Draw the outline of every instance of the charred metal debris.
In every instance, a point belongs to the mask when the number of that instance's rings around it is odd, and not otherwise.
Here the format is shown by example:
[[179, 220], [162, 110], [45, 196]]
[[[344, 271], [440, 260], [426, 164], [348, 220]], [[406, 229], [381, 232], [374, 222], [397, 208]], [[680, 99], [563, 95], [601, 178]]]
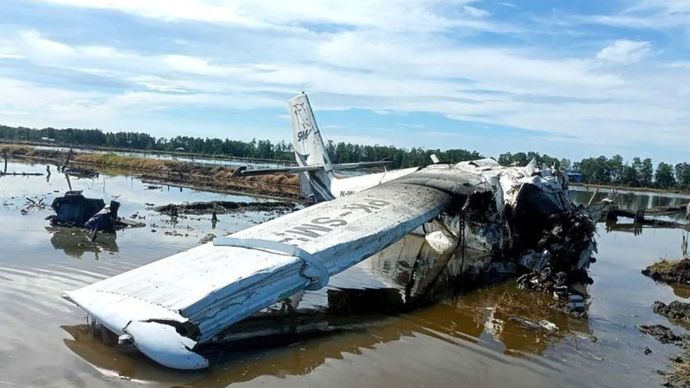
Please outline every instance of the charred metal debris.
[[145, 225], [118, 216], [118, 212], [120, 207], [120, 203], [113, 200], [108, 204], [102, 199], [87, 198], [83, 196], [81, 191], [67, 191], [64, 196], [55, 198], [50, 207], [57, 213], [46, 218], [52, 226], [61, 226], [83, 228], [94, 231], [93, 240], [98, 232], [114, 233], [117, 230], [132, 227], [140, 227]]
[[577, 318], [586, 317], [586, 293], [584, 285], [593, 282], [586, 272], [590, 264], [595, 261], [592, 255], [597, 251], [595, 238], [595, 221], [584, 206], [575, 205], [568, 197], [567, 180], [557, 171], [546, 168], [539, 168], [533, 163], [523, 169], [516, 168], [510, 169], [500, 168], [490, 159], [457, 164], [469, 172], [461, 186], [446, 187], [449, 183], [439, 179], [439, 171], [433, 171], [426, 180], [422, 174], [403, 178], [403, 181], [441, 188], [453, 194], [451, 204], [441, 216], [424, 226], [427, 242], [438, 252], [455, 249], [464, 257], [466, 248], [492, 253], [493, 260], [482, 270], [484, 278], [494, 275], [494, 281], [520, 274], [517, 280], [519, 288], [551, 293], [554, 297], [553, 308]]

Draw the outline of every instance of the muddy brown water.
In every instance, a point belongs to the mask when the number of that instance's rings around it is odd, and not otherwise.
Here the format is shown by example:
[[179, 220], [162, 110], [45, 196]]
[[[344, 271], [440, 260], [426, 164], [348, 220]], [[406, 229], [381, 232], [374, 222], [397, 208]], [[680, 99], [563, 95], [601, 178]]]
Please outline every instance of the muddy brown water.
[[[0, 177], [0, 188], [0, 386], [226, 386], [232, 384], [254, 386], [590, 386], [659, 386], [664, 380], [656, 371], [668, 368], [668, 357], [680, 351], [678, 347], [661, 344], [637, 331], [636, 325], [661, 323], [682, 334], [685, 330], [652, 313], [650, 306], [656, 300], [667, 302], [688, 298], [689, 291], [656, 283], [640, 274], [641, 269], [659, 257], [679, 258], [684, 231], [648, 228], [636, 233], [627, 228], [613, 229], [599, 224], [597, 262], [592, 265], [588, 320], [571, 319], [548, 308], [549, 296], [516, 289], [513, 280], [463, 291], [462, 269], [471, 263], [471, 253], [465, 258], [433, 255], [419, 236], [411, 235], [333, 279], [327, 290], [305, 293], [298, 302], [298, 313], [304, 318], [305, 335], [253, 340], [214, 356], [211, 369], [197, 372], [179, 372], [160, 367], [137, 353], [117, 351], [88, 326], [84, 312], [59, 297], [63, 291], [77, 288], [197, 245], [209, 232], [218, 235], [237, 231], [277, 215], [264, 212], [219, 215], [220, 221], [213, 230], [209, 215], [181, 217], [174, 224], [169, 217], [148, 209], [149, 204], [219, 200], [247, 202], [266, 199], [201, 192], [164, 186], [152, 190], [133, 176], [104, 174], [97, 179], [72, 179], [73, 189], [84, 190], [84, 195], [121, 201], [121, 216], [136, 216], [147, 227], [122, 231], [115, 236], [101, 235], [96, 243], [90, 243], [86, 234], [72, 229], [50, 228], [44, 219], [51, 209], [32, 209], [22, 215], [26, 197], [49, 202], [68, 188], [64, 176], [53, 174], [48, 182], [45, 177]], [[678, 196], [636, 193], [618, 196], [622, 207], [669, 205], [688, 200]], [[524, 328], [512, 317], [551, 321], [560, 329], [554, 333]], [[280, 327], [279, 318], [256, 318], [256, 325], [238, 326], [240, 336], [258, 329]], [[45, 172], [45, 166], [11, 162], [7, 171]], [[586, 202], [591, 194], [574, 190], [575, 201]], [[308, 330], [314, 326], [331, 330], [317, 335]], [[644, 355], [645, 346], [654, 352]]]

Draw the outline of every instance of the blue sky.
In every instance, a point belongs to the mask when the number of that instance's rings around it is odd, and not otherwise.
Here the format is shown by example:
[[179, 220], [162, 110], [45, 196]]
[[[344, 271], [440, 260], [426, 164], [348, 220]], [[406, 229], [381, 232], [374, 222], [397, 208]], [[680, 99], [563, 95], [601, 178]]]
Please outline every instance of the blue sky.
[[0, 8], [0, 123], [8, 125], [68, 127], [145, 131], [158, 136], [194, 135], [211, 137], [289, 139], [286, 99], [304, 89], [309, 95], [325, 137], [336, 141], [432, 148], [469, 148], [490, 156], [509, 151], [533, 150], [574, 159], [601, 154], [646, 157], [673, 162], [690, 160], [690, 0], [526, 1], [418, 0], [285, 1], [271, 0], [131, 0], [109, 1], [81, 0], [7, 1]]

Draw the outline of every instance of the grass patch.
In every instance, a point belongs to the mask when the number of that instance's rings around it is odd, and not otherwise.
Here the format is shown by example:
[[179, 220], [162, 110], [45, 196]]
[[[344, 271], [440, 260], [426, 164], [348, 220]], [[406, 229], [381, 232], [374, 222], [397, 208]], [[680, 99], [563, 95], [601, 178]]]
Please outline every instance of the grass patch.
[[647, 267], [650, 271], [665, 273], [673, 271], [678, 264], [678, 260], [665, 259], [661, 259], [661, 260]]

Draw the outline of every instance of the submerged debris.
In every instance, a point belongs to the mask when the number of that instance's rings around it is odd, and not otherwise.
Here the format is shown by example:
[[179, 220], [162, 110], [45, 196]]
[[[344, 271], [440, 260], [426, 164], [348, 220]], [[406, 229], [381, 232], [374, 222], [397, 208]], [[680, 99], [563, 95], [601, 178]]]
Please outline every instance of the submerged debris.
[[105, 207], [105, 202], [101, 199], [97, 199], [87, 198], [83, 196], [81, 191], [67, 191], [64, 196], [55, 198], [50, 206], [57, 214], [49, 218], [52, 225], [83, 227], [88, 220]]
[[680, 321], [684, 321], [690, 323], [690, 303], [686, 303], [678, 301], [674, 301], [667, 305], [660, 301], [655, 301], [652, 306], [652, 310], [656, 313], [662, 315], [666, 317], [670, 320]]
[[44, 202], [44, 198], [39, 198], [35, 200], [27, 197], [26, 200], [24, 207], [20, 210], [21, 214], [25, 215], [29, 213], [30, 211], [35, 210], [41, 210], [45, 209], [48, 205]]
[[649, 214], [664, 215], [668, 215], [680, 213], [685, 213], [690, 203], [686, 203], [682, 204], [666, 206], [659, 206], [650, 208], [645, 211]]
[[234, 212], [251, 211], [265, 211], [290, 212], [296, 209], [295, 203], [289, 202], [245, 202], [223, 201], [211, 201], [207, 202], [197, 202], [178, 204], [170, 204], [154, 207], [154, 210], [167, 215], [175, 216], [178, 214], [192, 214], [196, 215], [207, 214], [225, 214]]
[[107, 206], [102, 199], [85, 198], [80, 191], [69, 191], [62, 197], [58, 197], [53, 200], [51, 207], [57, 214], [47, 217], [52, 226], [64, 226], [85, 228], [90, 230], [97, 231], [112, 232], [116, 230], [131, 227], [141, 227], [145, 224], [122, 218], [118, 216], [118, 211], [121, 203], [112, 200]]
[[[558, 311], [568, 315], [573, 318], [581, 319], [588, 318], [587, 305], [584, 296], [570, 286], [577, 283], [568, 280], [568, 275], [564, 272], [559, 272], [552, 276], [549, 268], [547, 267], [540, 272], [533, 272], [524, 274], [517, 279], [518, 288], [531, 290], [553, 294], [554, 303], [549, 306], [552, 310]], [[587, 276], [585, 272], [584, 276]]]
[[676, 335], [671, 329], [665, 326], [658, 324], [652, 325], [642, 325], [637, 328], [643, 333], [650, 335], [662, 343], [666, 344], [669, 343], [675, 343], [679, 345], [684, 340], [688, 337], [684, 335], [682, 336]]
[[594, 240], [595, 226], [593, 221], [587, 217], [581, 208], [576, 208], [571, 211], [555, 214], [548, 218], [549, 224], [532, 237], [536, 250], [531, 249], [518, 260], [521, 267], [529, 271], [518, 278], [517, 283], [519, 288], [532, 290], [553, 294], [555, 302], [549, 307], [567, 314], [574, 318], [587, 318], [585, 295], [581, 292], [573, 289], [572, 285], [579, 283], [588, 284], [592, 282], [586, 271], [590, 263], [594, 261], [592, 255], [596, 250], [596, 244]]
[[690, 284], [690, 258], [686, 258], [679, 261], [669, 260], [665, 259], [651, 265], [641, 271], [644, 275], [649, 277], [656, 281], [659, 281], [667, 283], [686, 284]]
[[[665, 228], [683, 228], [687, 225], [682, 223], [654, 218], [646, 217], [646, 215], [649, 211], [649, 209], [641, 209], [637, 211], [631, 211], [626, 209], [622, 209], [613, 205], [609, 207], [606, 218], [607, 223], [610, 224], [616, 225], [619, 217], [628, 218], [633, 220], [633, 225], [638, 227], [647, 226]], [[649, 214], [658, 215], [663, 215], [663, 212], [652, 212]]]

